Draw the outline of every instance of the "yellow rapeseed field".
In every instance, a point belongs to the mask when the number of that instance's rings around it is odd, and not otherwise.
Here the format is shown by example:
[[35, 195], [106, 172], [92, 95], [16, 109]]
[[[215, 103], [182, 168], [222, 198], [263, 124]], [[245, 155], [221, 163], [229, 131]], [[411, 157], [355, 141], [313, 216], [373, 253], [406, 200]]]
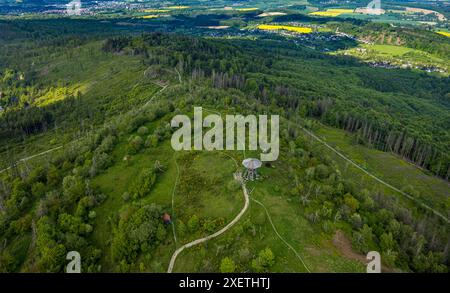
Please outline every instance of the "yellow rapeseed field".
[[173, 9], [171, 10], [178, 9], [187, 9], [191, 7], [189, 6], [170, 6], [165, 8], [169, 9]]
[[450, 32], [443, 31], [439, 31], [436, 33], [443, 35], [447, 37], [450, 37]]
[[320, 11], [309, 13], [312, 15], [320, 16], [333, 17], [339, 16], [339, 15], [348, 13], [352, 13], [354, 11], [351, 9], [328, 9], [325, 11]]
[[299, 33], [311, 33], [312, 31], [312, 29], [308, 27], [287, 26], [285, 25], [269, 25], [264, 24], [260, 25], [256, 28], [263, 30], [285, 30], [294, 32]]
[[156, 15], [146, 15], [141, 18], [148, 19], [157, 18], [160, 16]]

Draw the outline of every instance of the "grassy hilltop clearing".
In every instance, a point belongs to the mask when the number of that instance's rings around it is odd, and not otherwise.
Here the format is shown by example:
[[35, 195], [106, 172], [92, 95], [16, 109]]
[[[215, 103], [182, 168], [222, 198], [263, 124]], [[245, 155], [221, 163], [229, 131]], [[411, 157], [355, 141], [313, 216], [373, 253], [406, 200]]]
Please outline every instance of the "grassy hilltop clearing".
[[[329, 7], [321, 1], [305, 1], [294, 6], [268, 7], [258, 1], [228, 9], [228, 0], [209, 7], [202, 1], [187, 4], [162, 7], [153, 6], [93, 16], [83, 15], [71, 18], [31, 13], [20, 16], [5, 13], [0, 20], [0, 252], [0, 272], [64, 272], [68, 251], [80, 251], [83, 272], [366, 272], [366, 254], [373, 250], [381, 252], [383, 272], [449, 272], [450, 162], [449, 38], [418, 24], [413, 28], [344, 16], [361, 6], [356, 0], [348, 7]], [[193, 115], [194, 107], [203, 107], [203, 115], [280, 115], [280, 155], [275, 162], [263, 162], [257, 181], [244, 181], [241, 177], [243, 158], [259, 158], [260, 150], [175, 151], [170, 144], [174, 129], [169, 124], [176, 114]], [[171, 214], [171, 223], [163, 222], [163, 214]], [[444, 21], [436, 20], [438, 28]]]

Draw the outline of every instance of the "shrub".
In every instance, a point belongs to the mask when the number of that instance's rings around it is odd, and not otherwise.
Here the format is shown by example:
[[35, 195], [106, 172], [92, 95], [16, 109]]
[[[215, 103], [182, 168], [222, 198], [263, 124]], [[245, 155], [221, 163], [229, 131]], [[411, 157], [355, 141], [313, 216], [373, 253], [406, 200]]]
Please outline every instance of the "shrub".
[[143, 126], [142, 126], [138, 129], [137, 133], [142, 136], [148, 134], [149, 130], [147, 127]]
[[92, 164], [89, 172], [91, 177], [92, 177], [96, 176], [98, 172], [104, 170], [111, 165], [112, 161], [108, 154], [104, 153], [96, 153], [93, 158], [92, 160]]
[[355, 249], [360, 252], [365, 254], [369, 251], [373, 238], [372, 230], [368, 225], [364, 224], [362, 230], [361, 228], [358, 232], [354, 232], [352, 238], [352, 244]]
[[63, 180], [63, 193], [65, 198], [70, 202], [74, 202], [76, 201], [83, 196], [84, 196], [85, 191], [84, 187], [85, 187], [83, 182], [80, 177], [74, 176], [66, 176]]
[[350, 207], [353, 212], [357, 210], [359, 208], [359, 204], [358, 200], [353, 197], [350, 193], [348, 193], [344, 195], [344, 203], [349, 207]]
[[252, 261], [252, 268], [257, 272], [267, 272], [269, 268], [273, 266], [275, 262], [275, 257], [273, 253], [270, 248], [264, 248], [266, 249], [260, 251], [257, 258]]
[[128, 215], [127, 217], [121, 217], [117, 226], [115, 227], [113, 240], [111, 246], [112, 255], [114, 260], [126, 263], [131, 263], [135, 261], [140, 252], [146, 253], [158, 243], [158, 237], [162, 238], [164, 227], [160, 228], [161, 222], [162, 209], [158, 206], [152, 205], [145, 205], [136, 210], [134, 208], [128, 207], [126, 211]]
[[90, 211], [88, 215], [89, 218], [92, 219], [96, 218], [96, 212], [94, 211]]
[[87, 232], [87, 225], [82, 222], [81, 218], [73, 216], [69, 214], [64, 213], [58, 216], [58, 225], [62, 231], [77, 234], [83, 234]]
[[109, 135], [103, 139], [100, 145], [96, 150], [96, 152], [101, 153], [109, 153], [114, 147], [116, 141], [116, 137], [112, 135]]
[[177, 229], [177, 234], [181, 236], [183, 236], [185, 234], [186, 230], [186, 225], [180, 220], [176, 221], [178, 222]]
[[144, 143], [143, 139], [139, 136], [135, 136], [131, 138], [129, 142], [129, 149], [128, 147], [129, 153], [134, 154], [138, 152], [142, 147]]
[[156, 173], [154, 169], [147, 168], [142, 171], [132, 184], [129, 191], [132, 198], [135, 199], [145, 196], [150, 191], [154, 184], [156, 180]]
[[229, 181], [227, 185], [227, 189], [231, 192], [234, 192], [240, 189], [241, 188], [241, 184], [236, 180], [233, 179]]
[[359, 214], [357, 213], [353, 213], [350, 219], [351, 224], [354, 229], [359, 229], [361, 228], [363, 223], [361, 218]]
[[167, 232], [163, 224], [159, 224], [158, 227], [156, 234], [156, 237], [159, 242], [161, 242], [166, 238]]
[[226, 257], [222, 259], [220, 266], [220, 272], [223, 273], [231, 273], [235, 272], [236, 266], [234, 262], [231, 258], [227, 257]]
[[211, 233], [215, 231], [216, 229], [216, 225], [214, 221], [210, 220], [206, 220], [203, 225], [203, 230], [209, 233]]
[[329, 173], [329, 171], [328, 167], [322, 164], [321, 164], [317, 166], [315, 170], [315, 174], [318, 179], [324, 179], [328, 177]]
[[31, 189], [33, 196], [39, 198], [45, 195], [46, 188], [44, 184], [42, 182], [38, 182], [34, 184], [33, 184]]
[[145, 142], [145, 146], [148, 147], [153, 147], [153, 148], [157, 146], [158, 144], [158, 137], [155, 135], [149, 135], [146, 140]]
[[189, 220], [187, 225], [190, 232], [196, 232], [198, 230], [199, 226], [199, 220], [197, 216], [195, 215], [193, 215]]
[[130, 196], [129, 192], [124, 192], [122, 195], [122, 199], [125, 201], [129, 201], [131, 196]]

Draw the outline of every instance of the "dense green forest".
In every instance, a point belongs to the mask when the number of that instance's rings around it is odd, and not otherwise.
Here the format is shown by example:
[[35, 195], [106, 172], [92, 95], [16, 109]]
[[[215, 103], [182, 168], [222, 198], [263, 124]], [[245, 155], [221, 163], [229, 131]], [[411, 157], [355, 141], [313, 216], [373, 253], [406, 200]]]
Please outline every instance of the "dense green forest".
[[[45, 25], [45, 21], [34, 29], [19, 23], [3, 21], [0, 26], [12, 29], [0, 30], [1, 51], [0, 70], [0, 143], [3, 167], [13, 166], [0, 176], [0, 235], [3, 240], [0, 251], [0, 271], [62, 272], [66, 252], [77, 249], [83, 256], [83, 272], [113, 271], [165, 271], [154, 260], [174, 245], [171, 228], [162, 223], [161, 214], [171, 208], [169, 202], [157, 201], [157, 185], [173, 177], [171, 161], [175, 155], [167, 150], [172, 130], [168, 123], [175, 114], [191, 112], [193, 106], [202, 106], [224, 113], [275, 113], [281, 115], [281, 159], [275, 163], [266, 165], [266, 182], [254, 183], [259, 200], [277, 193], [310, 232], [329, 237], [337, 230], [344, 230], [351, 238], [353, 248], [361, 253], [379, 249], [388, 268], [416, 272], [449, 272], [449, 226], [440, 218], [405, 198], [364, 181], [343, 176], [344, 171], [333, 157], [301, 131], [301, 126], [313, 130], [321, 123], [352, 133], [357, 143], [366, 147], [393, 153], [446, 180], [450, 177], [450, 113], [450, 78], [407, 70], [372, 68], [350, 57], [330, 56], [293, 43], [270, 40], [241, 40], [211, 39], [164, 33], [145, 33], [112, 28], [108, 24], [76, 22], [76, 33], [61, 26]], [[212, 160], [194, 152], [179, 156], [180, 168], [193, 170], [191, 175], [181, 176], [179, 189], [189, 198], [177, 221], [177, 232], [187, 239], [213, 232], [224, 224], [225, 217], [201, 216], [194, 206], [201, 200], [192, 187], [208, 189], [209, 185], [226, 186], [226, 194], [236, 193], [239, 187], [195, 168], [196, 160]], [[282, 262], [281, 249], [262, 247], [251, 243], [246, 237], [263, 237], [257, 232], [264, 224], [256, 210], [231, 236], [219, 243], [224, 270], [229, 267], [231, 250], [241, 252], [232, 261], [239, 271], [266, 272], [276, 268], [275, 260]], [[15, 146], [25, 145], [25, 153], [35, 136], [47, 134], [55, 130], [54, 141], [71, 141], [41, 164], [14, 164], [18, 159], [11, 154]], [[120, 172], [115, 178], [130, 177], [118, 199], [102, 180], [114, 172]], [[428, 198], [428, 203], [448, 217], [448, 194], [438, 199]], [[199, 271], [218, 271], [219, 261], [204, 263], [199, 261], [193, 269]], [[359, 271], [359, 267], [336, 258], [336, 269]], [[237, 245], [245, 241], [255, 253], [242, 251]], [[193, 252], [199, 260], [212, 251]], [[297, 272], [304, 269], [288, 262], [286, 266]], [[102, 206], [115, 208], [105, 218]], [[317, 271], [321, 268], [311, 257], [307, 259]], [[146, 166], [138, 165], [145, 157], [151, 158]], [[156, 103], [147, 102], [159, 93]], [[242, 160], [239, 153], [230, 155]], [[74, 27], [71, 20], [66, 27]], [[308, 237], [311, 242], [321, 242]]]
[[[128, 37], [119, 37], [106, 42], [103, 51], [120, 53], [126, 46], [132, 55], [141, 55], [143, 64], [150, 65], [155, 64], [173, 67], [178, 66], [181, 71], [194, 79], [198, 76], [211, 78], [213, 86], [221, 88], [237, 88], [268, 105], [275, 103], [300, 114], [316, 117], [331, 125], [358, 133], [362, 142], [385, 151], [392, 151], [446, 179], [450, 177], [449, 140], [448, 126], [450, 122], [448, 113], [449, 99], [449, 78], [418, 74], [402, 70], [385, 71], [361, 65], [349, 58], [332, 57], [288, 44], [282, 45], [271, 42], [260, 43], [241, 41], [230, 43], [214, 41], [220, 45], [220, 49], [214, 49], [207, 40], [198, 45], [187, 40], [167, 44], [165, 38], [145, 37], [131, 41]], [[48, 129], [57, 121], [57, 113], [63, 116], [67, 123], [66, 110], [50, 109], [62, 107], [70, 108], [80, 93], [66, 88], [64, 84], [57, 90], [66, 92], [48, 94], [70, 96], [63, 103], [44, 107], [32, 107], [34, 99], [45, 94], [49, 89], [35, 83], [38, 73], [32, 70], [25, 74], [18, 70], [6, 67], [2, 73], [2, 85], [9, 88], [2, 95], [2, 105], [17, 107], [20, 111], [7, 111], [2, 117], [1, 131], [4, 137], [18, 137]], [[74, 48], [83, 42], [75, 37], [68, 44]], [[92, 114], [71, 112], [78, 119]], [[320, 72], [321, 83], [316, 82], [317, 78], [311, 72]], [[165, 50], [151, 51], [153, 46], [164, 46]], [[46, 47], [58, 50], [53, 42]], [[10, 59], [21, 60], [16, 54]], [[82, 111], [88, 108], [76, 107]], [[41, 39], [37, 35], [32, 39]]]

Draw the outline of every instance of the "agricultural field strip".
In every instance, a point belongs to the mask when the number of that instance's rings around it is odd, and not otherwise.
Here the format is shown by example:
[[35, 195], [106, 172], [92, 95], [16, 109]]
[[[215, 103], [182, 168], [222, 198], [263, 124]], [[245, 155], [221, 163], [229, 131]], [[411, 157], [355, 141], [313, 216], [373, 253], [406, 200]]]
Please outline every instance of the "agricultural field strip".
[[307, 271], [307, 272], [311, 273], [311, 272], [300, 255], [299, 254], [284, 238], [280, 235], [275, 226], [267, 209], [264, 204], [257, 200], [252, 197], [251, 196], [251, 200], [252, 200], [258, 204], [263, 207], [271, 225], [274, 231], [280, 240], [291, 250], [292, 250], [297, 257], [301, 262]]
[[340, 152], [318, 137], [314, 134], [303, 127], [298, 125], [303, 131], [312, 137], [316, 140], [321, 143], [334, 152], [339, 156], [351, 164], [355, 167], [382, 184], [399, 193], [405, 196], [414, 202], [418, 204], [424, 208], [429, 210], [442, 219], [448, 224], [450, 223], [450, 220], [439, 212], [426, 204], [419, 201], [417, 199], [410, 195], [395, 187], [374, 175], [357, 164]]
[[[178, 255], [185, 249], [207, 241], [221, 235], [228, 230], [240, 220], [243, 215], [247, 210], [249, 206], [249, 196], [244, 181], [241, 181], [241, 184], [245, 201], [244, 206], [237, 216], [228, 224], [223, 228], [216, 232], [208, 236], [195, 240], [184, 245], [177, 249], [172, 256], [169, 265], [167, 273], [172, 273], [175, 262]], [[234, 162], [237, 168], [239, 166], [235, 158], [225, 153], [223, 153], [227, 156], [231, 158]]]

